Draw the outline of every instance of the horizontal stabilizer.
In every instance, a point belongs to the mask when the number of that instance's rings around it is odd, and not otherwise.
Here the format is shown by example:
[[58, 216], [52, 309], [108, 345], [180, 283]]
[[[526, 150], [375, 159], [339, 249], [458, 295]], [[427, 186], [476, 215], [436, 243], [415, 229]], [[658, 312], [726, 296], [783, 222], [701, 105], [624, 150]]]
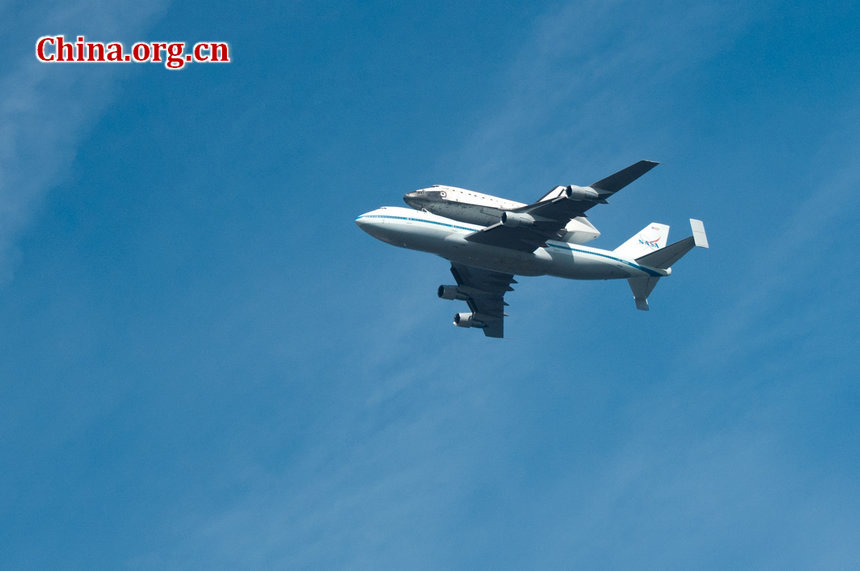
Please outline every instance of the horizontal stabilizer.
[[695, 244], [696, 247], [709, 248], [708, 242], [703, 223], [702, 220], [690, 219], [691, 227]]
[[669, 268], [678, 260], [694, 247], [694, 237], [689, 237], [636, 259], [637, 264], [654, 268], [665, 269]]
[[596, 190], [608, 191], [610, 193], [615, 193], [631, 183], [658, 165], [659, 163], [652, 161], [642, 160], [599, 181], [589, 185]]
[[636, 259], [638, 264], [654, 268], [663, 269], [668, 269], [695, 246], [706, 248], [709, 247], [703, 223], [699, 220], [691, 219], [690, 221], [693, 234], [694, 235], [643, 256]]

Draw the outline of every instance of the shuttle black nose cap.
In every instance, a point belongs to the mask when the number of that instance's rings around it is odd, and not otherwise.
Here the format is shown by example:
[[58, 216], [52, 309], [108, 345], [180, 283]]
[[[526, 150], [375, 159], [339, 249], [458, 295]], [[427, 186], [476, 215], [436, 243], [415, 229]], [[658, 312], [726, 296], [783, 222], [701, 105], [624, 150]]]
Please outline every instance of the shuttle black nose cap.
[[404, 200], [410, 207], [417, 208], [419, 203], [420, 195], [417, 191], [416, 191], [405, 194], [403, 198]]

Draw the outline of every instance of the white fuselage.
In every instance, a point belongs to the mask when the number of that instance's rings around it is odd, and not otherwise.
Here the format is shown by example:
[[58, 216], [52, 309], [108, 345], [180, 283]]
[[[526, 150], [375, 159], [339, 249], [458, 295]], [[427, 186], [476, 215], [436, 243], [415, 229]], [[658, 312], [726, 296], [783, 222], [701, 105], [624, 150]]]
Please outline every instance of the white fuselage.
[[669, 275], [670, 270], [656, 269], [643, 266], [632, 260], [625, 259], [610, 251], [572, 244], [568, 242], [548, 240], [546, 246], [537, 248], [534, 252], [527, 252], [469, 241], [465, 237], [486, 227], [467, 223], [426, 212], [400, 207], [383, 207], [358, 216], [355, 223], [363, 230], [376, 238], [396, 246], [433, 253], [454, 262], [499, 272], [529, 276], [550, 275], [572, 279], [612, 279], [642, 277], [659, 277]]
[[[417, 190], [404, 195], [404, 201], [416, 210], [423, 210], [453, 220], [484, 226], [489, 226], [498, 222], [503, 212], [514, 211], [526, 204], [461, 188], [443, 185], [435, 185], [431, 187]], [[566, 225], [562, 241], [579, 244], [585, 243], [598, 237], [601, 233], [582, 215], [573, 219]]]

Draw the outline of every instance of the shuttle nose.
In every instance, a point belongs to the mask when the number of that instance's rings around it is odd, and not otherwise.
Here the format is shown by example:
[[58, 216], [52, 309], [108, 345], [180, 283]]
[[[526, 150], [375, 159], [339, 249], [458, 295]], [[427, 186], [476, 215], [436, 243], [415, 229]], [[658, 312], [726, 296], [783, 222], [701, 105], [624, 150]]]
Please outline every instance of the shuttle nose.
[[403, 198], [406, 203], [411, 207], [418, 209], [420, 208], [420, 193], [417, 191], [416, 191], [405, 194]]

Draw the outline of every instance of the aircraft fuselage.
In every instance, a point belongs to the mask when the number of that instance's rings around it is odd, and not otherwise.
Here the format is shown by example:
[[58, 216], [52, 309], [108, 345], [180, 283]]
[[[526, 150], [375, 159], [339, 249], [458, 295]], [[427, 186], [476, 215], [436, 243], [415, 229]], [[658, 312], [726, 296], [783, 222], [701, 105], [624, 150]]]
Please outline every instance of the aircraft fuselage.
[[498, 272], [529, 276], [550, 275], [571, 279], [618, 279], [636, 277], [659, 277], [669, 275], [672, 270], [650, 268], [620, 257], [612, 252], [562, 241], [548, 240], [545, 247], [540, 247], [532, 252], [527, 252], [469, 241], [466, 236], [482, 229], [484, 225], [476, 225], [422, 211], [399, 207], [383, 207], [360, 215], [355, 221], [358, 226], [372, 236], [395, 246], [432, 253], [454, 262]]

